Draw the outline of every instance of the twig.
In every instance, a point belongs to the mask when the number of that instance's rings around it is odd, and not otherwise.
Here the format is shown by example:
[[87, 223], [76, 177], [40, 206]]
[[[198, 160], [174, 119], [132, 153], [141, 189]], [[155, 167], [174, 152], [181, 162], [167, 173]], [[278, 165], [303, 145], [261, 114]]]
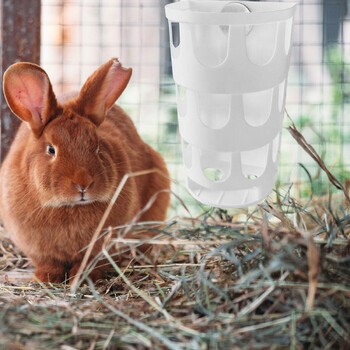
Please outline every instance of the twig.
[[143, 299], [156, 310], [164, 315], [164, 317], [168, 320], [173, 320], [172, 316], [169, 315], [167, 311], [160, 306], [150, 297], [144, 292], [141, 290], [135, 287], [126, 277], [124, 273], [123, 273], [115, 262], [105, 248], [102, 251], [105, 256], [110, 263], [121, 278], [127, 285], [129, 288]]
[[95, 243], [100, 233], [103, 228], [108, 217], [115, 203], [127, 182], [130, 178], [135, 177], [147, 175], [158, 171], [158, 169], [151, 169], [147, 170], [125, 174], [119, 184], [110, 201], [108, 206], [105, 211], [91, 239], [80, 266], [72, 282], [71, 287], [72, 293], [76, 293], [78, 287], [78, 283], [81, 276], [87, 264], [89, 259]]
[[312, 145], [309, 144], [301, 133], [297, 129], [294, 123], [292, 121], [292, 125], [288, 127], [288, 130], [292, 136], [297, 142], [315, 161], [326, 174], [330, 182], [338, 189], [342, 190], [349, 204], [350, 202], [350, 198], [348, 193], [342, 184], [329, 170], [326, 166], [322, 159]]
[[183, 349], [183, 347], [173, 342], [160, 333], [145, 324], [133, 319], [129, 316], [123, 313], [122, 311], [118, 310], [111, 305], [104, 301], [96, 291], [95, 291], [93, 283], [88, 279], [89, 286], [96, 299], [100, 301], [103, 305], [119, 317], [123, 319], [130, 324], [139, 329], [145, 332], [156, 339], [163, 343], [168, 349], [173, 350], [179, 350]]
[[[237, 316], [240, 317], [250, 313], [260, 306], [269, 294], [271, 294], [275, 289], [278, 284], [278, 281], [277, 284], [272, 285], [263, 293], [251, 303], [249, 304], [240, 311]], [[279, 278], [279, 282], [285, 280], [285, 279], [290, 273], [287, 271]]]

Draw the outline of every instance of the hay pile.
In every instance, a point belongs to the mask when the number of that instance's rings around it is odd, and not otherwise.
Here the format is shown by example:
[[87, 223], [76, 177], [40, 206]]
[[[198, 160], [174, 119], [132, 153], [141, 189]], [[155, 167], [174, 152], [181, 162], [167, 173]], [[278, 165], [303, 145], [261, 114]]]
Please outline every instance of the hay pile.
[[[165, 223], [149, 243], [159, 248], [153, 262], [136, 250], [141, 241], [119, 239], [110, 241], [111, 245], [123, 243], [130, 251], [130, 259], [125, 266], [115, 265], [110, 277], [94, 286], [87, 279], [73, 290], [66, 284], [46, 286], [31, 282], [32, 271], [29, 263], [6, 237], [5, 232], [0, 232], [0, 350], [34, 349], [59, 349], [64, 350], [85, 349], [279, 349], [350, 349], [350, 198], [348, 192], [327, 168], [315, 151], [292, 124], [290, 132], [301, 146], [319, 165], [333, 186], [342, 191], [340, 200], [330, 197], [325, 200], [310, 198], [306, 204], [300, 204], [286, 191], [279, 190], [274, 203], [270, 200], [258, 205], [253, 212], [242, 211], [234, 215], [222, 210], [211, 210], [196, 218], [175, 218]], [[144, 224], [135, 224], [131, 231], [150, 229]], [[111, 258], [107, 245], [101, 258]], [[81, 283], [87, 274], [82, 274]]]
[[168, 222], [153, 241], [159, 248], [156, 267], [144, 257], [135, 255], [136, 249], [131, 247], [138, 263], [116, 268], [110, 278], [96, 285], [81, 285], [74, 294], [67, 285], [46, 286], [24, 281], [31, 277], [30, 264], [2, 234], [0, 249], [0, 349], [214, 349], [304, 349], [348, 349], [350, 345], [350, 246], [348, 242], [350, 227], [350, 216], [345, 207], [335, 212], [316, 205], [305, 209], [286, 194], [278, 197], [278, 204], [264, 203], [251, 213], [242, 212], [233, 217], [221, 210], [208, 212], [195, 219], [177, 218]]

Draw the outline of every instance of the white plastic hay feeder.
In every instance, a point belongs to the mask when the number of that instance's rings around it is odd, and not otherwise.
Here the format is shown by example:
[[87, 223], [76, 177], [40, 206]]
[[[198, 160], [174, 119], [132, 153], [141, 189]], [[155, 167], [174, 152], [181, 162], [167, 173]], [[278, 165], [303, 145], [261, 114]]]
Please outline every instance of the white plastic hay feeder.
[[[187, 178], [187, 186], [194, 198], [205, 204], [223, 208], [248, 206], [263, 200], [272, 190], [276, 177], [284, 108], [291, 47], [291, 41], [295, 4], [287, 3], [235, 1], [183, 1], [167, 5], [165, 9], [169, 23], [171, 54], [174, 80], [177, 86], [177, 98], [179, 129], [182, 140], [183, 157]], [[178, 29], [178, 39], [175, 43], [175, 29]]]

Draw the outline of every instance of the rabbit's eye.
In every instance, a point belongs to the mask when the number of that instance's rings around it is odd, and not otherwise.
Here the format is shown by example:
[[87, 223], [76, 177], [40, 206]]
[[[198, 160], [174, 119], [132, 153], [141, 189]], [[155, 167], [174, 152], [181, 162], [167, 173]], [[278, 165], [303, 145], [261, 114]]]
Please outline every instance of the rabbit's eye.
[[56, 155], [56, 151], [54, 147], [54, 145], [53, 147], [50, 143], [47, 147], [47, 153], [52, 156], [55, 156]]

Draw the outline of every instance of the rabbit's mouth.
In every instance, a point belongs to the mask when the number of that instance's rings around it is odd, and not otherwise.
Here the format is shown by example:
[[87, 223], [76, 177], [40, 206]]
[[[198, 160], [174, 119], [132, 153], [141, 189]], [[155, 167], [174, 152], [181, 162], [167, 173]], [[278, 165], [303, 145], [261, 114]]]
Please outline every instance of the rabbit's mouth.
[[86, 197], [82, 197], [77, 201], [74, 203], [77, 205], [85, 205], [90, 204], [95, 202], [95, 200], [84, 198]]
[[110, 196], [107, 194], [101, 195], [83, 194], [85, 195], [80, 195], [66, 196], [67, 197], [53, 196], [47, 200], [42, 202], [43, 207], [50, 208], [70, 207], [81, 206], [86, 206], [90, 204], [105, 203], [110, 201]]
[[49, 208], [50, 208], [71, 207], [88, 205], [97, 202], [97, 199], [93, 199], [84, 197], [78, 197], [80, 198], [72, 199], [64, 199], [66, 200], [58, 199], [53, 199], [49, 201], [44, 204], [44, 207]]
[[80, 205], [84, 205], [92, 203], [96, 201], [97, 200], [93, 198], [88, 194], [86, 189], [84, 188], [82, 189], [79, 185], [79, 195], [76, 200], [76, 204]]

